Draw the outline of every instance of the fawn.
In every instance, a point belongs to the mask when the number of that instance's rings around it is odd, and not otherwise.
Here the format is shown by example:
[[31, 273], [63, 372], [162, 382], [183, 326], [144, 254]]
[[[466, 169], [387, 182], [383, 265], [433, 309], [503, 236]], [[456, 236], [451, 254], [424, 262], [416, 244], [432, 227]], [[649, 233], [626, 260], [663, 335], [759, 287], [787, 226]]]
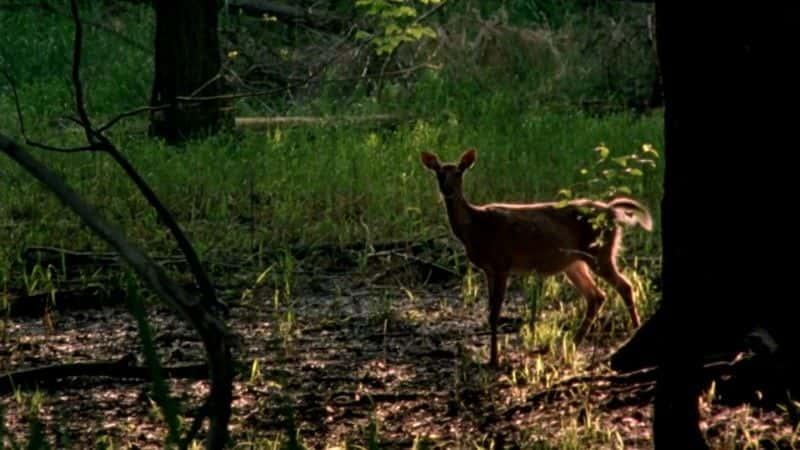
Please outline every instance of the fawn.
[[510, 273], [536, 272], [546, 276], [564, 272], [571, 282], [588, 302], [585, 318], [576, 333], [575, 342], [581, 343], [607, 297], [593, 279], [590, 269], [611, 284], [622, 297], [626, 305], [634, 328], [640, 325], [631, 283], [617, 268], [616, 261], [622, 235], [620, 224], [616, 223], [609, 227], [597, 227], [592, 219], [603, 213], [616, 222], [628, 225], [638, 224], [647, 231], [652, 230], [652, 219], [647, 209], [636, 201], [628, 198], [617, 198], [607, 203], [582, 199], [561, 203], [508, 204], [494, 203], [483, 205], [472, 205], [464, 197], [462, 187], [463, 173], [475, 163], [476, 151], [471, 149], [464, 152], [457, 163], [442, 163], [434, 153], [421, 152], [422, 163], [436, 174], [440, 192], [444, 200], [452, 232], [464, 246], [469, 260], [484, 272], [489, 290], [489, 323], [491, 330], [490, 366], [496, 367], [498, 362], [497, 345], [497, 327]]

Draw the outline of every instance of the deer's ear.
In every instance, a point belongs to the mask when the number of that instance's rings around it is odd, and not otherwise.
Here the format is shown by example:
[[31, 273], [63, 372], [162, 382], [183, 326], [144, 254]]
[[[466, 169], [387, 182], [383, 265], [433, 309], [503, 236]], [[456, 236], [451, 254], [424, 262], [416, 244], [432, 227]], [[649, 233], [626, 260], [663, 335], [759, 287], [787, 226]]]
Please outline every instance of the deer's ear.
[[432, 170], [438, 171], [440, 167], [440, 163], [438, 158], [435, 154], [428, 152], [424, 151], [420, 154], [423, 165]]
[[459, 166], [458, 166], [461, 171], [464, 171], [471, 167], [474, 163], [476, 158], [476, 149], [469, 149], [463, 153], [460, 159]]

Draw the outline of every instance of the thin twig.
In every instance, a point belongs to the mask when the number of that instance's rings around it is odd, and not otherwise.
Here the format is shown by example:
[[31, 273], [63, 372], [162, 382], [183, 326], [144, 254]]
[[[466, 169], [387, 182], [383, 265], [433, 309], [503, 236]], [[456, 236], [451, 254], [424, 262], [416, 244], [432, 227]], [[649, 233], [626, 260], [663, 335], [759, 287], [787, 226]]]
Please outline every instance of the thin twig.
[[[214, 96], [195, 97], [189, 96], [175, 96], [176, 101], [193, 102], [211, 101], [220, 100], [226, 100], [252, 97], [267, 96], [286, 91], [287, 88], [292, 88], [298, 86], [289, 86], [269, 90], [235, 94], [226, 94]], [[308, 83], [300, 83], [299, 86]]]
[[74, 36], [72, 74], [72, 79], [77, 112], [85, 129], [87, 140], [90, 143], [94, 143], [93, 135], [90, 131], [91, 127], [91, 122], [85, 108], [82, 83], [80, 77], [80, 69], [82, 49], [82, 25], [80, 21], [79, 10], [76, 0], [70, 0], [71, 9], [74, 19], [75, 31]]
[[425, 20], [440, 9], [446, 4], [447, 4], [447, 0], [443, 0], [437, 5], [433, 7], [421, 15], [416, 18], [415, 23], [419, 24]]
[[13, 95], [21, 133], [23, 137], [26, 141], [28, 140], [25, 131], [24, 122], [17, 91], [15, 82], [11, 77], [4, 67], [1, 71], [11, 87]]
[[66, 148], [57, 147], [33, 141], [26, 139], [26, 144], [34, 147], [49, 151], [61, 153], [76, 153], [88, 151], [102, 151], [103, 149], [99, 146], [93, 144], [85, 146]]
[[[304, 80], [296, 80], [296, 83], [282, 87], [268, 90], [219, 95], [215, 96], [176, 96], [175, 100], [186, 102], [198, 102], [222, 100], [233, 100], [242, 98], [246, 98], [268, 96], [284, 92], [291, 89], [297, 89], [311, 84], [318, 77], [318, 73]], [[379, 74], [363, 74], [357, 77], [349, 77], [323, 80], [322, 83], [344, 83], [368, 79], [386, 78], [400, 76], [408, 76], [409, 74], [422, 69], [428, 69], [437, 70], [441, 67], [428, 63], [424, 63], [403, 69], [399, 69]]]
[[207, 87], [211, 84], [220, 79], [221, 75], [221, 72], [219, 72], [205, 82], [191, 93], [189, 96], [191, 98], [195, 97]]
[[37, 142], [29, 139], [25, 131], [24, 118], [22, 113], [15, 82], [8, 72], [4, 69], [1, 70], [3, 74], [11, 87], [14, 99], [16, 111], [19, 123], [20, 133], [27, 144], [33, 147], [61, 153], [74, 153], [86, 151], [95, 151], [100, 150], [94, 144], [80, 147], [67, 148], [57, 147]]
[[119, 121], [124, 118], [130, 117], [144, 112], [148, 112], [157, 111], [165, 109], [169, 107], [169, 105], [161, 105], [157, 106], [146, 106], [133, 109], [123, 113], [119, 114], [107, 122], [107, 123], [96, 130], [99, 134], [109, 129]]

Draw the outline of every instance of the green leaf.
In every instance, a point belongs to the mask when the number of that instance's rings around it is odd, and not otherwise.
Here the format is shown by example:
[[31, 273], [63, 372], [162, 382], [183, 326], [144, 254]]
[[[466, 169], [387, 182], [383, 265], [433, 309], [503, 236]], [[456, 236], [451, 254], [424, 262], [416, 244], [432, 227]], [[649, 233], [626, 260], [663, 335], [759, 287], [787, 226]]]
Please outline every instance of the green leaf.
[[571, 190], [569, 189], [562, 189], [558, 191], [557, 195], [560, 196], [567, 198], [572, 198], [573, 194]]
[[629, 160], [630, 156], [620, 156], [622, 157], [618, 157], [611, 159], [620, 166], [625, 167], [627, 166], [628, 158]]
[[386, 54], [390, 54], [396, 47], [396, 43], [395, 45], [392, 41], [382, 40], [383, 43], [376, 46], [376, 53], [379, 55]]
[[417, 11], [413, 7], [407, 6], [398, 6], [400, 7], [389, 8], [385, 10], [380, 15], [385, 18], [401, 18], [405, 17], [408, 18], [412, 18], [417, 16]]
[[616, 189], [617, 192], [620, 193], [627, 195], [631, 195], [632, 194], [632, 190], [629, 187], [625, 186], [617, 186]]
[[596, 147], [595, 146], [595, 151], [599, 153], [601, 159], [605, 159], [609, 156], [610, 152], [610, 149], [604, 145], [600, 145]]
[[420, 39], [425, 35], [426, 27], [425, 27], [417, 25], [413, 26], [410, 26], [406, 28], [405, 32], [416, 40]]
[[643, 174], [642, 170], [641, 170], [637, 168], [628, 168], [624, 171], [630, 175], [635, 176], [642, 176]]
[[642, 152], [646, 154], [652, 155], [657, 158], [658, 156], [659, 158], [659, 154], [651, 144], [647, 143], [646, 143], [642, 145]]
[[388, 23], [385, 29], [385, 33], [388, 34], [398, 34], [401, 32], [401, 28], [397, 25], [399, 24], [393, 22], [393, 23]]

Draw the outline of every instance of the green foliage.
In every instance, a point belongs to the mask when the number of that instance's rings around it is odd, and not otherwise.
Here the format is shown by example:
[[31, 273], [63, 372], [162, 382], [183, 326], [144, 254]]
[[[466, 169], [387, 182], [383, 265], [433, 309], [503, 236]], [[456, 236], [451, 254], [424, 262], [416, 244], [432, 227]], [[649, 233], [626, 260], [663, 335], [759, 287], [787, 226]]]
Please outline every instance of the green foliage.
[[356, 5], [370, 21], [375, 31], [370, 32], [360, 29], [356, 34], [357, 39], [370, 41], [378, 55], [387, 55], [393, 53], [397, 47], [406, 42], [413, 42], [418, 41], [426, 37], [435, 38], [436, 34], [432, 27], [420, 24], [419, 18], [418, 5], [434, 5], [439, 3], [443, 0], [356, 0]]
[[[578, 171], [583, 179], [572, 188], [561, 188], [558, 193], [560, 199], [559, 206], [566, 206], [570, 200], [579, 197], [597, 197], [608, 200], [621, 196], [645, 196], [643, 178], [646, 173], [650, 174], [657, 169], [657, 160], [660, 156], [651, 143], [644, 143], [638, 150], [626, 155], [612, 156], [610, 148], [603, 143], [593, 148], [598, 158], [591, 166], [582, 168]], [[609, 230], [616, 226], [614, 218], [604, 212], [596, 213], [589, 207], [581, 208], [581, 213], [585, 214], [595, 230]], [[603, 233], [598, 236], [596, 245], [600, 245], [605, 237]]]
[[[617, 156], [612, 156], [611, 151], [604, 143], [593, 148], [597, 155], [597, 159], [591, 166], [582, 168], [578, 171], [584, 180], [579, 184], [585, 186], [587, 193], [599, 196], [608, 200], [621, 195], [628, 196], [635, 195], [643, 195], [644, 186], [642, 180], [646, 172], [650, 174], [657, 169], [657, 163], [660, 153], [649, 143], [645, 143], [637, 150], [629, 154]], [[558, 193], [568, 198], [572, 196], [572, 189], [563, 189]]]

